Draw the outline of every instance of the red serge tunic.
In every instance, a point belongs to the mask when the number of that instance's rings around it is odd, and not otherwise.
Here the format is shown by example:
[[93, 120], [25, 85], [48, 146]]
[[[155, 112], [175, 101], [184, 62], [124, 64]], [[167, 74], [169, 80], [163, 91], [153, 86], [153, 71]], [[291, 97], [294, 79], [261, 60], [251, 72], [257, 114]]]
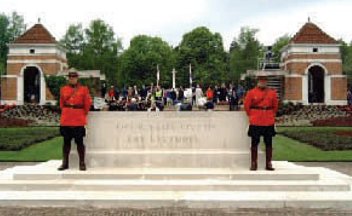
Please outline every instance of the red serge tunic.
[[83, 126], [87, 124], [87, 115], [89, 111], [92, 101], [88, 88], [86, 86], [82, 86], [78, 84], [76, 90], [68, 84], [60, 89], [60, 107], [62, 111], [61, 115], [60, 124], [62, 126]]
[[278, 108], [278, 100], [276, 91], [272, 89], [268, 88], [263, 89], [256, 87], [248, 92], [245, 98], [244, 103], [244, 107], [247, 114], [249, 118], [250, 125], [259, 126], [273, 126], [275, 123], [275, 118]]

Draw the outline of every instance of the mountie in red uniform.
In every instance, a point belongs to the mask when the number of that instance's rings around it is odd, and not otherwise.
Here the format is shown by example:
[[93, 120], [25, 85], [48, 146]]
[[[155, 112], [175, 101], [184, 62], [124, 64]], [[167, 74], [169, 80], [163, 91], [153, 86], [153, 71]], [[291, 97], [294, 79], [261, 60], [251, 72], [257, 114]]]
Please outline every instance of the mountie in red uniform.
[[60, 95], [60, 107], [62, 111], [60, 122], [60, 126], [83, 126], [87, 124], [87, 115], [89, 111], [92, 101], [88, 88], [84, 86], [78, 84], [74, 87], [70, 86], [72, 85], [67, 85], [61, 88]]
[[275, 118], [278, 108], [278, 100], [276, 91], [272, 89], [265, 87], [256, 87], [248, 92], [245, 98], [244, 103], [244, 107], [249, 119], [250, 126], [249, 127], [248, 134], [251, 138], [251, 165], [250, 170], [257, 170], [257, 158], [258, 146], [260, 142], [260, 137], [263, 136], [266, 149], [266, 170], [274, 170], [271, 163], [272, 157], [272, 137], [276, 134], [274, 126], [275, 122]]
[[249, 118], [250, 125], [261, 126], [271, 126], [275, 124], [275, 118], [278, 108], [278, 103], [277, 94], [275, 90], [268, 88], [261, 89], [263, 88], [256, 87], [248, 92], [245, 98], [244, 105], [245, 110]]
[[[79, 169], [84, 171], [86, 168], [84, 160], [85, 156], [85, 147], [83, 141], [83, 137], [86, 135], [84, 126], [87, 124], [87, 115], [90, 109], [91, 103], [92, 105], [92, 100], [87, 87], [77, 83], [74, 85], [67, 85], [61, 88], [60, 93], [60, 105], [61, 111], [60, 128], [60, 132], [64, 139], [63, 152], [63, 160], [62, 165], [57, 169], [61, 171], [69, 168], [69, 157], [71, 146], [71, 142], [73, 138], [77, 146], [77, 150], [79, 157]], [[71, 73], [74, 75], [72, 79], [77, 79], [77, 73], [73, 72]]]

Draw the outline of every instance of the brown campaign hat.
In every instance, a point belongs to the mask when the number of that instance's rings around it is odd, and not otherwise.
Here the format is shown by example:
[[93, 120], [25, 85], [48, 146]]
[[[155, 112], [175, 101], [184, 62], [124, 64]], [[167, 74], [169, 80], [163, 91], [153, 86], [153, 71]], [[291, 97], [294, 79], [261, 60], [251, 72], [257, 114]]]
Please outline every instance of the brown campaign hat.
[[78, 75], [79, 75], [77, 70], [75, 68], [71, 68], [70, 70], [69, 68], [68, 75], [69, 76], [74, 76], [78, 77]]
[[260, 72], [256, 73], [256, 76], [258, 80], [264, 80], [268, 79], [268, 74], [267, 73], [263, 71], [258, 71]]

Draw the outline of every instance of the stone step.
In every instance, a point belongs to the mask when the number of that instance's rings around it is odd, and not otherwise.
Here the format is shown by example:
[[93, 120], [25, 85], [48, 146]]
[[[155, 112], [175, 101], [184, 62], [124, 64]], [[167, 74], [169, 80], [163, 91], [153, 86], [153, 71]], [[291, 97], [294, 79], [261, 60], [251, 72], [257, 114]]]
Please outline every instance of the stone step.
[[72, 179], [111, 180], [133, 179], [138, 180], [142, 179], [147, 180], [171, 180], [175, 179], [184, 180], [210, 179], [231, 180], [244, 180], [251, 181], [274, 180], [287, 181], [292, 180], [296, 181], [303, 180], [319, 180], [320, 176], [319, 172], [309, 169], [300, 169], [295, 166], [290, 167], [290, 164], [274, 162], [274, 166], [277, 167], [277, 171], [272, 172], [261, 169], [254, 172], [247, 169], [215, 168], [101, 168], [97, 167], [91, 168], [84, 172], [78, 170], [77, 167], [72, 167], [68, 170], [64, 171], [57, 171], [57, 167], [60, 165], [61, 161], [50, 161], [41, 165], [17, 167], [3, 171], [2, 173], [3, 179], [26, 180], [49, 180], [64, 179], [68, 180]]
[[[227, 168], [231, 167], [248, 168], [250, 165], [250, 155], [249, 151], [212, 150], [191, 150], [187, 149], [185, 150], [168, 150], [170, 151], [162, 150], [146, 150], [142, 151], [138, 150], [134, 151], [133, 150], [127, 151], [87, 151], [87, 167], [129, 167], [131, 168], [146, 167], [158, 168], [161, 167], [186, 168], [184, 167], [195, 168]], [[77, 154], [71, 154], [70, 162], [76, 166], [78, 161], [78, 157]], [[264, 154], [259, 152], [259, 164], [264, 164]]]
[[12, 177], [16, 180], [39, 180], [46, 179], [44, 180], [63, 179], [95, 179], [99, 180], [108, 179], [112, 180], [117, 179], [149, 179], [154, 180], [163, 179], [167, 180], [176, 179], [182, 180], [183, 179], [220, 179], [243, 180], [253, 181], [270, 180], [311, 180], [319, 180], [319, 174], [302, 174], [298, 173], [268, 174], [254, 173], [256, 174], [248, 173], [230, 173], [226, 174], [210, 173], [197, 173], [191, 174], [179, 173], [181, 174], [173, 173], [110, 173], [89, 173], [85, 174], [75, 173], [67, 173], [63, 174], [55, 173], [17, 173]]
[[21, 166], [7, 169], [0, 172], [0, 206], [23, 206], [40, 207], [44, 206], [57, 207], [69, 206], [76, 207], [97, 207], [118, 208], [122, 207], [131, 208], [147, 208], [177, 206], [196, 208], [281, 208], [285, 207], [320, 208], [351, 208], [352, 194], [350, 187], [352, 181], [351, 177], [325, 168], [309, 168], [286, 162], [272, 162], [277, 169], [273, 172], [261, 170], [253, 172], [244, 169], [218, 168], [107, 168], [92, 168], [85, 172], [72, 169], [62, 172], [55, 170], [61, 161], [49, 161], [33, 166]]
[[74, 207], [123, 208], [154, 208], [167, 207], [206, 208], [228, 209], [235, 208], [313, 208], [352, 209], [352, 192], [289, 192], [247, 191], [117, 191], [20, 191], [2, 191], [0, 194], [0, 207], [12, 206], [33, 207]]
[[344, 181], [338, 180], [329, 181], [325, 180], [317, 181], [306, 181], [284, 180], [285, 181], [273, 180], [252, 181], [244, 180], [216, 180], [212, 179], [204, 180], [115, 180], [105, 180], [62, 179], [58, 180], [0, 180], [0, 191], [87, 191], [159, 191], [350, 191], [350, 185]]

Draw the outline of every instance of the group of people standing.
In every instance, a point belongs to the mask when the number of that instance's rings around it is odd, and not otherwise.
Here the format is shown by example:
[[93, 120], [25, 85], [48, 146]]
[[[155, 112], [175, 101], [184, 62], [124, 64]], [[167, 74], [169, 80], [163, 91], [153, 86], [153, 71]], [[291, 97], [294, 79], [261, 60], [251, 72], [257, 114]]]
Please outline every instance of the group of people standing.
[[112, 85], [107, 91], [102, 91], [103, 96], [104, 94], [105, 101], [108, 105], [110, 111], [145, 111], [153, 107], [159, 110], [163, 110], [164, 106], [169, 105], [173, 105], [178, 102], [183, 102], [185, 98], [184, 94], [184, 90], [182, 86], [177, 89], [164, 89], [159, 86], [156, 86], [152, 84], [147, 87], [144, 84], [140, 89], [136, 86], [125, 88], [124, 87], [121, 91], [116, 87]]
[[136, 86], [125, 88], [125, 87], [120, 90], [116, 87], [112, 85], [109, 89], [103, 88], [102, 91], [102, 95], [109, 106], [109, 110], [127, 111], [141, 111], [146, 110], [154, 104], [155, 102], [158, 109], [162, 110], [166, 106], [186, 103], [200, 108], [203, 107], [213, 107], [217, 104], [229, 104], [230, 111], [237, 110], [239, 109], [239, 104], [243, 104], [243, 98], [245, 94], [245, 89], [242, 85], [235, 86], [231, 84], [226, 87], [224, 83], [220, 87], [216, 85], [214, 87], [209, 85], [207, 89], [202, 89], [200, 85], [190, 88], [185, 89], [181, 86], [178, 88], [163, 88], [152, 84], [146, 88], [144, 85], [140, 88]]
[[[86, 134], [85, 127], [87, 123], [87, 115], [92, 104], [92, 100], [87, 87], [79, 84], [78, 79], [78, 73], [75, 71], [70, 71], [68, 75], [69, 79], [68, 84], [60, 89], [60, 107], [62, 111], [60, 122], [60, 134], [64, 137], [62, 165], [57, 169], [61, 171], [69, 169], [69, 156], [71, 148], [71, 141], [74, 139], [79, 157], [79, 170], [86, 171], [85, 156], [85, 146], [82, 140]], [[257, 162], [258, 146], [260, 141], [260, 137], [263, 136], [266, 147], [266, 170], [272, 171], [274, 169], [271, 162], [272, 158], [272, 137], [276, 134], [274, 126], [275, 122], [275, 116], [278, 109], [278, 101], [276, 91], [267, 87], [267, 80], [266, 76], [259, 76], [258, 85], [247, 93], [244, 100], [244, 107], [249, 119], [250, 126], [247, 135], [251, 137], [251, 163], [250, 170], [257, 170], [258, 166]], [[128, 101], [131, 97], [131, 101], [137, 97], [148, 100], [150, 97], [151, 105], [149, 109], [159, 109], [158, 106], [165, 103], [163, 97], [171, 98], [171, 102], [178, 100], [182, 101], [187, 97], [181, 86], [177, 92], [173, 89], [169, 91], [169, 96], [158, 86], [151, 85], [149, 89], [143, 86], [140, 91], [135, 87], [128, 89], [126, 97]], [[240, 87], [235, 88], [231, 85], [228, 89], [223, 84], [219, 89], [215, 86], [214, 91], [210, 86], [206, 92], [206, 97], [209, 102], [218, 103], [229, 100], [238, 102], [242, 93]], [[109, 101], [113, 101], [118, 99], [120, 94], [115, 94], [115, 89], [113, 87], [107, 92]], [[191, 94], [192, 102], [194, 97], [196, 100], [204, 94], [199, 85]]]

